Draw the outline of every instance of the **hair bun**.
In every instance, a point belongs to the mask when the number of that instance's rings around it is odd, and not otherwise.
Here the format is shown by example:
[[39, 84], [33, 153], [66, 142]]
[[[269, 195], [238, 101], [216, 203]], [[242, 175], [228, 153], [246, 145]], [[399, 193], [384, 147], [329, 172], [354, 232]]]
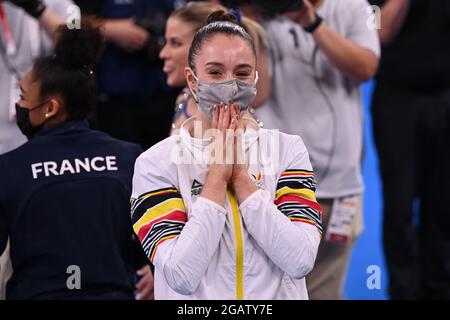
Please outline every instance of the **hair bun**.
[[227, 12], [223, 10], [213, 11], [208, 17], [207, 20], [207, 24], [208, 24], [216, 22], [230, 22], [235, 24], [239, 24], [237, 17], [234, 14]]
[[69, 29], [66, 25], [62, 25], [58, 30], [58, 37], [55, 46], [55, 59], [62, 65], [68, 67], [76, 68], [91, 67], [95, 65], [101, 54], [104, 42], [101, 32], [98, 27], [95, 27], [89, 19], [83, 18], [81, 22], [81, 29]]

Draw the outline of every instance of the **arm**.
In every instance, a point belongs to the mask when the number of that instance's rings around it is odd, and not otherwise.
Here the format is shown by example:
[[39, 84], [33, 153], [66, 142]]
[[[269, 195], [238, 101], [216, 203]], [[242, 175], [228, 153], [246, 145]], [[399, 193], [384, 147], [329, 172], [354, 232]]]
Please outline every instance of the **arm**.
[[381, 13], [381, 28], [379, 31], [380, 40], [383, 45], [387, 45], [393, 42], [393, 41], [403, 26], [410, 7], [411, 1], [409, 0], [389, 0], [382, 6]]
[[46, 6], [42, 0], [10, 0], [10, 2], [19, 7], [23, 9], [31, 16], [37, 19], [44, 30], [48, 33], [52, 40], [56, 40], [56, 31], [59, 26], [65, 22], [64, 19], [46, 7]]
[[8, 239], [8, 232], [6, 223], [3, 218], [0, 212], [0, 256], [2, 255], [6, 248], [7, 243]]
[[[195, 291], [204, 275], [211, 259], [218, 245], [224, 229], [226, 210], [216, 203], [201, 196], [195, 201], [189, 213], [189, 220], [181, 195], [168, 180], [169, 173], [160, 175], [156, 174], [160, 169], [160, 160], [150, 160], [141, 157], [137, 160], [133, 180], [133, 192], [132, 217], [133, 227], [148, 257], [158, 270], [163, 273], [167, 282], [172, 289], [180, 294], [189, 295]], [[209, 186], [205, 184], [205, 189], [208, 190]]]
[[52, 11], [50, 9], [46, 9], [43, 13], [39, 19], [39, 22], [42, 27], [51, 38], [54, 41], [58, 40], [56, 38], [57, 34], [56, 32], [59, 26], [65, 23], [64, 19], [56, 14]]
[[257, 189], [248, 179], [236, 184], [235, 191], [240, 203], [240, 211], [248, 231], [271, 260], [281, 269], [293, 278], [304, 278], [313, 268], [321, 236], [322, 229], [320, 220], [321, 210], [314, 196], [315, 184], [307, 151], [302, 141], [298, 139], [288, 150], [296, 150], [298, 154], [281, 176], [278, 182], [275, 202], [267, 191]]
[[333, 64], [344, 74], [351, 79], [358, 82], [364, 82], [370, 80], [375, 74], [377, 70], [379, 61], [377, 56], [369, 49], [362, 47], [343, 37], [333, 30], [324, 22], [314, 33], [314, 39], [319, 47], [328, 57]]
[[[334, 66], [350, 79], [359, 82], [365, 82], [374, 76], [377, 70], [379, 61], [378, 56], [379, 48], [373, 50], [362, 45], [360, 43], [367, 40], [370, 37], [376, 36], [376, 31], [368, 29], [366, 23], [366, 15], [365, 15], [368, 3], [362, 2], [359, 7], [351, 8], [347, 9], [351, 11], [353, 20], [351, 22], [353, 26], [348, 38], [341, 35], [332, 29], [324, 20], [312, 35], [316, 43], [323, 53], [327, 56]], [[300, 11], [295, 15], [290, 16], [304, 28], [311, 25], [315, 22], [316, 17], [314, 8], [308, 0], [304, 0], [304, 5]]]
[[144, 29], [136, 24], [132, 18], [126, 19], [96, 19], [97, 24], [102, 27], [103, 33], [106, 39], [107, 40], [115, 44], [125, 50], [129, 52], [134, 52], [139, 50], [143, 48], [148, 42], [150, 38], [150, 34]]

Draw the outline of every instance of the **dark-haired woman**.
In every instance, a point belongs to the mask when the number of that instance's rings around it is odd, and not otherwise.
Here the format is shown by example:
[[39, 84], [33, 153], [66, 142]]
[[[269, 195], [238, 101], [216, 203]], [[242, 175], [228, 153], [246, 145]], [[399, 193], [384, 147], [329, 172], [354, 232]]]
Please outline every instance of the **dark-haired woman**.
[[[182, 123], [191, 116], [195, 115], [198, 109], [193, 97], [190, 93], [184, 73], [184, 69], [188, 63], [187, 59], [190, 45], [195, 34], [201, 27], [205, 25], [207, 17], [214, 11], [223, 10], [227, 10], [223, 5], [206, 2], [190, 2], [180, 7], [171, 14], [166, 24], [165, 38], [166, 42], [164, 48], [160, 53], [160, 57], [164, 62], [164, 71], [167, 75], [167, 84], [171, 87], [184, 87], [184, 89], [178, 97], [176, 105], [176, 111], [172, 127], [172, 133], [177, 131]], [[238, 21], [246, 30], [254, 40], [257, 53], [257, 68], [259, 75], [259, 80], [257, 85], [258, 91], [258, 95], [252, 103], [252, 106], [256, 108], [265, 102], [270, 94], [270, 79], [268, 67], [268, 61], [264, 37], [264, 32], [261, 26], [254, 21], [244, 16], [240, 16]]]
[[155, 299], [308, 299], [304, 277], [313, 267], [321, 235], [321, 210], [315, 199], [315, 182], [307, 150], [300, 137], [262, 129], [246, 110], [256, 95], [256, 47], [251, 37], [237, 22], [233, 15], [218, 10], [209, 16], [208, 23], [195, 34], [190, 48], [185, 76], [199, 110], [195, 116], [188, 119], [181, 125], [180, 132], [154, 146], [137, 159], [133, 180], [132, 219], [134, 228], [148, 257], [155, 264]]
[[[139, 146], [113, 139], [105, 134], [89, 129], [85, 120], [95, 102], [95, 81], [92, 69], [99, 54], [102, 39], [99, 31], [85, 22], [80, 30], [69, 30], [62, 25], [53, 56], [38, 59], [30, 71], [20, 80], [21, 98], [16, 105], [18, 127], [30, 140], [19, 148], [0, 157], [0, 253], [4, 249], [6, 237], [10, 237], [13, 274], [7, 285], [6, 299], [132, 299], [134, 295], [134, 282], [136, 271], [147, 263], [138, 243], [133, 241], [132, 230], [129, 220], [129, 198], [134, 161], [141, 151]], [[152, 294], [152, 274], [147, 272], [144, 282], [140, 283], [138, 293], [144, 297]]]

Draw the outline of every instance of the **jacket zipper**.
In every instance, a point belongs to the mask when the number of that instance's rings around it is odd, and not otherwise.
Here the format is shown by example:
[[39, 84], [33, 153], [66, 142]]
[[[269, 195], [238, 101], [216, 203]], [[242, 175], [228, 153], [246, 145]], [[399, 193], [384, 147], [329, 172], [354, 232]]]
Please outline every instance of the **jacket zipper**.
[[233, 193], [228, 190], [228, 194], [232, 211], [235, 228], [236, 255], [236, 300], [244, 300], [243, 274], [244, 264], [244, 259], [243, 242], [241, 222], [240, 217], [238, 205]]

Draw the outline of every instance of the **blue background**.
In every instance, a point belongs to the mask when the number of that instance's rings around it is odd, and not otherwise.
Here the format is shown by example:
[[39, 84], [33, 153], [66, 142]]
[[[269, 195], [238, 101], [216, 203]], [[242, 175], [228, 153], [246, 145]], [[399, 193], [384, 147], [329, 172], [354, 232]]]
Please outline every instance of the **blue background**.
[[[365, 117], [365, 155], [363, 163], [363, 174], [365, 186], [364, 201], [364, 231], [358, 240], [354, 248], [348, 272], [344, 293], [345, 299], [368, 299], [379, 300], [388, 299], [387, 290], [387, 284], [388, 276], [385, 266], [382, 243], [382, 187], [379, 175], [378, 161], [373, 138], [372, 123], [370, 111], [370, 105], [374, 82], [370, 81], [362, 86], [363, 94]], [[381, 288], [370, 290], [367, 286], [367, 280], [372, 273], [367, 273], [367, 268], [372, 265], [378, 266], [381, 270], [380, 274], [381, 278]]]

